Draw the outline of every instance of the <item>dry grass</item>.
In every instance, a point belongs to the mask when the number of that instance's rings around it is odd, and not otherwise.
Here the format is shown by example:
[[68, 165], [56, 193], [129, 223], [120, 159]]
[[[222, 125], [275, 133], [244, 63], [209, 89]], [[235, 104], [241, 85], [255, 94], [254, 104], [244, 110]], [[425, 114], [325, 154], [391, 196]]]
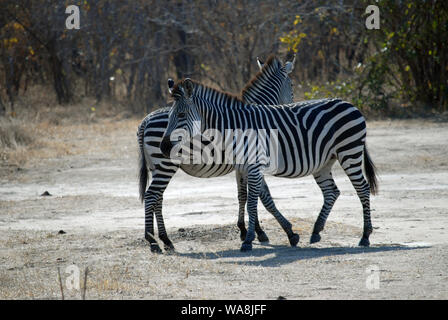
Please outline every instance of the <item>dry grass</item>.
[[34, 124], [15, 119], [10, 119], [0, 118], [0, 159], [10, 164], [14, 164], [18, 165], [22, 164], [27, 157], [27, 152], [36, 148], [41, 147], [41, 144], [37, 138], [38, 134]]
[[16, 149], [22, 146], [26, 146], [31, 144], [34, 140], [33, 136], [30, 129], [25, 126], [17, 120], [12, 119], [8, 121], [5, 119], [0, 119], [0, 148]]
[[12, 113], [11, 109], [6, 117], [0, 117], [0, 165], [4, 167], [19, 167], [32, 165], [44, 159], [53, 159], [71, 155], [86, 154], [107, 149], [108, 144], [103, 137], [109, 137], [119, 134], [128, 134], [136, 131], [139, 122], [143, 116], [132, 116], [123, 104], [105, 101], [97, 104], [94, 99], [84, 98], [70, 106], [62, 106], [57, 104], [55, 98], [44, 88], [33, 87], [26, 95], [22, 96], [15, 107]]
[[3, 163], [10, 166], [22, 166], [33, 160], [37, 160], [71, 154], [66, 146], [52, 139], [48, 139], [52, 134], [53, 128], [47, 123], [37, 123], [12, 118], [8, 120], [4, 118], [0, 120], [0, 157]]

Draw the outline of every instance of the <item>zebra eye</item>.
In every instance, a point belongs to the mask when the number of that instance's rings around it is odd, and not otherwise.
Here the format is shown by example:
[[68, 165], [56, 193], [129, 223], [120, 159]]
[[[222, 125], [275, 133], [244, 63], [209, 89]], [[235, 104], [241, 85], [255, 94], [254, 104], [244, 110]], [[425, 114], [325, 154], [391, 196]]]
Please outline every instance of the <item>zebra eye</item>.
[[185, 112], [179, 112], [178, 115], [179, 118], [185, 118], [186, 115]]

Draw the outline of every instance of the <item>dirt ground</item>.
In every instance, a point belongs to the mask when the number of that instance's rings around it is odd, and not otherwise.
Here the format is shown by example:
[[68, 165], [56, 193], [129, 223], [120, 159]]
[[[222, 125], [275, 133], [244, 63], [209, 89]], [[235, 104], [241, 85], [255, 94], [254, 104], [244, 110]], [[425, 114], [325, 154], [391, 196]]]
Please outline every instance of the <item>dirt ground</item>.
[[[38, 157], [19, 167], [3, 163], [0, 168], [0, 299], [61, 299], [59, 271], [65, 299], [80, 299], [83, 290], [84, 272], [88, 267], [86, 299], [276, 299], [280, 296], [291, 299], [448, 299], [448, 126], [446, 122], [424, 121], [385, 121], [369, 122], [367, 142], [371, 156], [379, 170], [381, 194], [371, 199], [373, 230], [370, 249], [356, 247], [362, 232], [362, 209], [354, 190], [338, 165], [335, 166], [335, 179], [341, 193], [329, 218], [320, 243], [309, 245], [309, 238], [322, 203], [322, 194], [312, 178], [296, 179], [266, 178], [279, 209], [293, 224], [301, 239], [297, 248], [289, 247], [286, 235], [260, 204], [259, 213], [262, 225], [270, 239], [269, 245], [255, 242], [253, 252], [243, 253], [239, 251], [241, 243], [236, 225], [237, 215], [236, 181], [233, 175], [212, 179], [198, 179], [179, 172], [165, 193], [164, 202], [165, 223], [176, 249], [174, 253], [152, 254], [143, 238], [144, 212], [142, 204], [138, 200], [136, 130], [139, 120], [100, 120], [94, 123], [57, 126], [42, 139], [56, 140], [68, 151], [66, 155]], [[52, 196], [41, 196], [47, 190]], [[76, 287], [79, 280], [81, 289]]]

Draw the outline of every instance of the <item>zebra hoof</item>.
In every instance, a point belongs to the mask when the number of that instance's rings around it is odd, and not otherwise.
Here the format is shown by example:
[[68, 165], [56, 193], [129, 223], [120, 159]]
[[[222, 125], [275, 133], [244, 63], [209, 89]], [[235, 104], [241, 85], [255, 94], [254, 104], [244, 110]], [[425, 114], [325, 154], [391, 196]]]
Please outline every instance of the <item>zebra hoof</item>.
[[159, 244], [150, 244], [150, 248], [152, 253], [162, 253], [162, 251], [158, 245]]
[[321, 236], [318, 234], [313, 233], [310, 239], [310, 244], [316, 243], [320, 241], [321, 240]]
[[170, 244], [168, 245], [164, 245], [164, 247], [165, 251], [170, 252], [174, 252], [175, 250], [174, 246], [172, 245], [174, 244]]
[[267, 236], [265, 232], [260, 232], [257, 237], [259, 242], [263, 243], [267, 243], [269, 242], [269, 238]]
[[299, 242], [300, 238], [298, 234], [293, 234], [290, 238], [289, 236], [289, 241], [291, 246], [293, 247], [297, 246], [298, 242]]
[[243, 252], [251, 251], [252, 249], [252, 244], [250, 243], [243, 243], [241, 247], [240, 251]]
[[368, 238], [364, 237], [360, 240], [359, 245], [359, 246], [368, 247], [370, 246], [370, 242]]

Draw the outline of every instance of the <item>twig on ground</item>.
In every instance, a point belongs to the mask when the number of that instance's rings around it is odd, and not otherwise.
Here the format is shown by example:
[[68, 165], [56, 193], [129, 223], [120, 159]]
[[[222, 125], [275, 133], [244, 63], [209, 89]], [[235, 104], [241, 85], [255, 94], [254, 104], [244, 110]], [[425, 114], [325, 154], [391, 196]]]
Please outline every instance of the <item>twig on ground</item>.
[[61, 295], [62, 300], [64, 300], [64, 295], [62, 281], [60, 272], [60, 268], [58, 266], [57, 270], [58, 268], [58, 279], [60, 287]]
[[84, 277], [84, 284], [82, 292], [82, 300], [85, 300], [86, 293], [87, 287], [87, 281], [88, 271], [88, 267], [85, 268]]

